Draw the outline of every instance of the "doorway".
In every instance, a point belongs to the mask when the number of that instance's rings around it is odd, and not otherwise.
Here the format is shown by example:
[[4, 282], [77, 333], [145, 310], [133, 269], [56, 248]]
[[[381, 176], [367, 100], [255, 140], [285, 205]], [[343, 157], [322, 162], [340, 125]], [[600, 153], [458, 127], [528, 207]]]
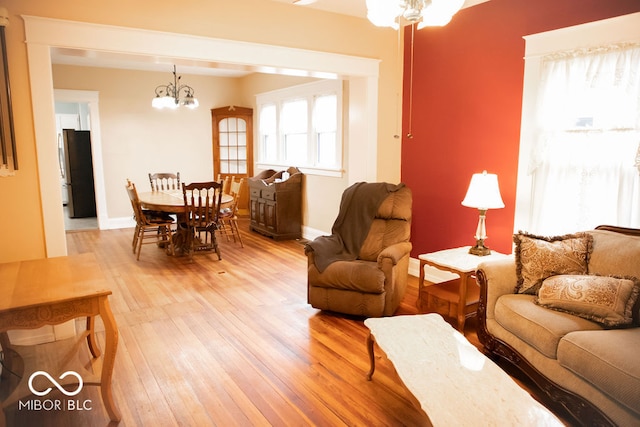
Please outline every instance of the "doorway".
[[68, 200], [68, 192], [61, 181], [60, 191], [62, 200], [62, 210], [64, 221], [64, 230], [68, 231], [100, 228], [101, 220], [105, 215], [105, 203], [101, 203], [105, 196], [102, 171], [102, 156], [98, 102], [99, 98], [98, 92], [94, 91], [68, 90], [61, 90], [55, 89], [54, 94], [57, 138], [58, 148], [59, 165], [62, 166], [64, 161], [60, 159], [61, 152], [60, 147], [63, 142], [63, 135], [64, 129], [72, 129], [80, 131], [89, 131], [91, 140], [91, 166], [93, 174], [93, 188], [95, 195], [95, 208], [96, 214], [88, 217], [74, 217], [70, 214]]
[[[91, 153], [91, 136], [88, 103], [55, 101], [55, 107], [58, 156], [60, 169], [62, 203], [64, 216], [65, 231], [72, 231], [98, 228], [96, 210], [93, 174], [93, 165]], [[83, 182], [78, 182], [81, 178]]]

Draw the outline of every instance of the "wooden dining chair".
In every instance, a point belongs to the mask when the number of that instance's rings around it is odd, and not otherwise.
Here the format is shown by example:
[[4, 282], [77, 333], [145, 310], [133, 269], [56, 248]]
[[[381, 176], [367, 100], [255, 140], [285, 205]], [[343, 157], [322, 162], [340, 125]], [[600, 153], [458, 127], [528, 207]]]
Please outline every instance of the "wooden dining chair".
[[243, 194], [244, 188], [244, 178], [242, 178], [238, 181], [232, 181], [230, 187], [230, 194], [234, 196], [230, 206], [224, 207], [220, 210], [219, 222], [222, 233], [227, 237], [227, 241], [230, 241], [230, 234], [235, 244], [238, 240], [242, 248], [244, 247], [238, 226], [238, 218], [237, 214], [239, 201]]
[[222, 182], [223, 186], [222, 190], [223, 194], [231, 194], [230, 191], [231, 181], [232, 183], [233, 177], [229, 175], [224, 176], [218, 173], [216, 182]]
[[229, 194], [233, 195], [235, 197], [238, 193], [240, 190], [241, 185], [244, 183], [244, 178], [239, 179], [241, 180], [236, 181], [233, 177], [229, 186]]
[[176, 174], [170, 173], [150, 173], [148, 174], [152, 192], [153, 191], [176, 190], [181, 190], [180, 174], [178, 171]]
[[221, 254], [216, 237], [216, 232], [219, 226], [219, 214], [222, 196], [222, 182], [210, 181], [212, 182], [193, 183], [186, 185], [182, 184], [185, 209], [185, 226], [187, 230], [186, 237], [187, 240], [186, 245], [192, 258], [194, 252], [199, 251], [214, 251], [218, 254], [218, 259], [221, 260]]
[[136, 223], [132, 245], [133, 252], [138, 254], [136, 258], [139, 261], [142, 245], [154, 243], [160, 246], [165, 246], [170, 254], [174, 255], [175, 253], [172, 237], [172, 225], [176, 222], [169, 216], [157, 216], [142, 209], [135, 184], [128, 180], [126, 188], [134, 212], [134, 216]]

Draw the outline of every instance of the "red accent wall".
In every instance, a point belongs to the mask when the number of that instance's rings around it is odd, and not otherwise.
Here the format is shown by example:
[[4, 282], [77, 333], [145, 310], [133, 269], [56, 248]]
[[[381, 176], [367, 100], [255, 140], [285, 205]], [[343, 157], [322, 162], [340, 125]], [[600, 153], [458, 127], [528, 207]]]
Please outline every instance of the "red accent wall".
[[[640, 0], [493, 0], [460, 11], [447, 26], [440, 28], [426, 28], [415, 32], [413, 55], [413, 78], [411, 84], [411, 28], [405, 28], [405, 54], [402, 161], [402, 179], [413, 191], [413, 203], [412, 256], [441, 249], [474, 244], [474, 236], [478, 219], [478, 211], [461, 205], [472, 174], [484, 170], [497, 174], [505, 208], [487, 211], [487, 246], [501, 252], [510, 254], [514, 220], [523, 82], [525, 42], [523, 36], [640, 11]], [[413, 105], [409, 105], [411, 85], [413, 90]], [[409, 130], [414, 138], [406, 138]]]

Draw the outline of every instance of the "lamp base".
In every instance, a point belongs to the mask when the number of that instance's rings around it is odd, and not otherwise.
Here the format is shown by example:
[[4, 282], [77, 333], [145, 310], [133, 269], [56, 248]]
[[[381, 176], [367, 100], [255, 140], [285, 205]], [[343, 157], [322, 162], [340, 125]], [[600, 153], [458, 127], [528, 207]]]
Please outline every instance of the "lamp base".
[[484, 244], [483, 240], [477, 240], [475, 246], [470, 248], [469, 253], [478, 256], [486, 256], [491, 254], [491, 250], [488, 247], [484, 246]]

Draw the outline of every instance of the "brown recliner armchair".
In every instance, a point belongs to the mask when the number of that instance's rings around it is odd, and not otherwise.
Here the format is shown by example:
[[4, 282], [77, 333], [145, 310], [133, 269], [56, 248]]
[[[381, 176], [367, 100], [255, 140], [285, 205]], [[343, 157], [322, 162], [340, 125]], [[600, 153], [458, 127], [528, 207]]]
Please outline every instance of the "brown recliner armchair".
[[[358, 316], [373, 317], [390, 316], [395, 312], [405, 294], [408, 276], [408, 268], [411, 248], [410, 235], [412, 208], [412, 191], [401, 183], [377, 204], [377, 210], [370, 220], [371, 225], [361, 246], [351, 260], [336, 260], [319, 268], [314, 247], [314, 242], [328, 237], [322, 236], [308, 244], [305, 251], [308, 258], [308, 302], [315, 308]], [[362, 214], [350, 223], [345, 223], [345, 234], [362, 222]], [[347, 189], [344, 193], [338, 218], [342, 216]], [[354, 200], [354, 204], [360, 205], [363, 200]], [[329, 238], [334, 237], [336, 225], [335, 223], [333, 233]]]

